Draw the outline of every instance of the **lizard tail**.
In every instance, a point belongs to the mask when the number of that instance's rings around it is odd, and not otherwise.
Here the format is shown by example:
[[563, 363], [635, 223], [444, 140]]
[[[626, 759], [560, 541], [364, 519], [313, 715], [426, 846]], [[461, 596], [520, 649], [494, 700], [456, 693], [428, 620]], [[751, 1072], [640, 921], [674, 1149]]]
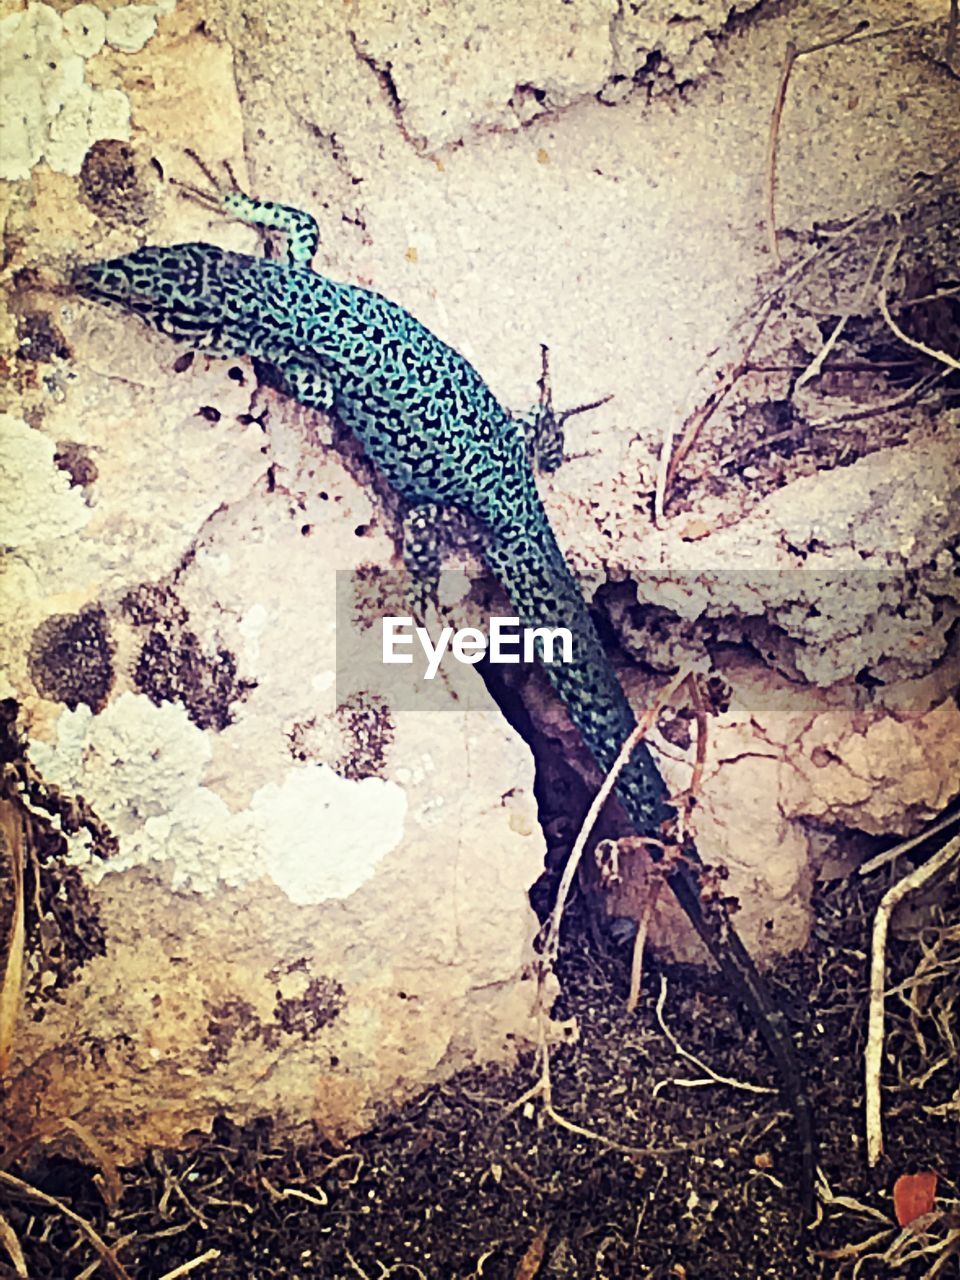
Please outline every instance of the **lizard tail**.
[[[525, 534], [516, 536], [502, 529], [488, 543], [485, 557], [526, 627], [568, 627], [573, 637], [573, 662], [543, 663], [543, 668], [600, 769], [608, 773], [637, 722], [577, 585], [570, 572], [545, 514], [537, 522], [516, 522]], [[668, 884], [701, 940], [729, 983], [750, 1012], [778, 1070], [785, 1094], [795, 1118], [801, 1152], [801, 1201], [808, 1219], [814, 1204], [816, 1149], [812, 1111], [788, 1027], [723, 906], [704, 907], [700, 889], [701, 858], [690, 842], [665, 874]], [[637, 835], [659, 835], [662, 824], [675, 816], [662, 776], [646, 743], [640, 742], [619, 776], [615, 791]], [[526, 531], [534, 524], [536, 536]]]

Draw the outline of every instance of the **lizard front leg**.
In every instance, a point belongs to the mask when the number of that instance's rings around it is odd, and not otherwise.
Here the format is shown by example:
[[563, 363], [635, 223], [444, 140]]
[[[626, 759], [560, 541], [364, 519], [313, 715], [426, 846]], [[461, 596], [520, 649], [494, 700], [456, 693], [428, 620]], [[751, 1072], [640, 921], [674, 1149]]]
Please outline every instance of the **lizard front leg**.
[[438, 531], [443, 509], [436, 503], [422, 503], [410, 508], [403, 518], [403, 559], [410, 579], [407, 592], [411, 608], [417, 621], [423, 624], [431, 605], [438, 610], [439, 580], [441, 561]]
[[330, 412], [334, 406], [336, 391], [336, 382], [320, 359], [311, 353], [297, 350], [289, 352], [281, 348], [274, 352], [266, 349], [263, 359], [277, 371], [281, 391], [307, 406], [325, 412]]
[[[402, 534], [402, 555], [410, 580], [407, 590], [407, 597], [412, 611], [419, 623], [424, 623], [430, 606], [437, 608], [440, 570], [439, 529], [442, 518], [442, 507], [438, 504], [426, 502], [409, 507], [403, 519]], [[334, 408], [336, 384], [319, 359], [311, 353], [299, 351], [292, 354], [281, 351], [266, 354], [267, 362], [276, 369], [281, 389], [305, 405], [328, 413]]]

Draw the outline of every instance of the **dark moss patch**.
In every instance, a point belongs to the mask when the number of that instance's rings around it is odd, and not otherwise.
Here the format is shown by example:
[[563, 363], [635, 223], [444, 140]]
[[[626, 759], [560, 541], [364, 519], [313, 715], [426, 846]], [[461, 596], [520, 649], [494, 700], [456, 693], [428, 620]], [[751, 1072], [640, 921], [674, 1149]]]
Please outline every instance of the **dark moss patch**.
[[231, 997], [216, 1005], [210, 1006], [207, 1026], [210, 1066], [214, 1067], [225, 1060], [237, 1041], [244, 1043], [262, 1037], [264, 1028], [253, 1007], [249, 1002], [239, 997]]
[[17, 334], [19, 341], [18, 356], [22, 359], [34, 362], [50, 363], [55, 359], [67, 359], [72, 355], [71, 350], [64, 337], [49, 315], [43, 312], [35, 311], [21, 315], [17, 322]]
[[43, 697], [66, 704], [73, 711], [83, 702], [96, 713], [104, 707], [114, 680], [113, 657], [114, 651], [104, 611], [98, 607], [91, 607], [74, 614], [52, 615], [39, 624], [33, 635], [29, 655], [29, 670], [37, 690]]
[[58, 441], [54, 459], [55, 464], [70, 476], [71, 487], [85, 487], [93, 483], [98, 477], [98, 468], [89, 450], [85, 445], [71, 441]]
[[187, 613], [170, 587], [146, 584], [127, 596], [122, 603], [123, 612], [136, 624], [150, 627], [133, 672], [135, 686], [156, 704], [176, 702], [184, 706], [192, 722], [202, 729], [224, 730], [233, 720], [232, 706], [256, 686], [256, 682], [238, 678], [235, 656], [225, 647], [207, 650], [189, 625]]
[[285, 997], [278, 989], [274, 1011], [275, 1020], [284, 1032], [300, 1035], [302, 1039], [308, 1040], [319, 1030], [336, 1020], [344, 1006], [344, 988], [337, 980], [322, 975], [309, 979], [304, 994], [298, 997]]
[[[81, 797], [69, 797], [43, 780], [26, 758], [23, 741], [16, 729], [17, 704], [11, 699], [0, 705], [0, 798], [7, 803], [8, 817], [19, 825], [24, 852], [23, 873], [25, 959], [24, 1006], [35, 1021], [43, 1020], [47, 1001], [61, 1000], [63, 991], [76, 979], [88, 960], [106, 953], [105, 937], [98, 911], [78, 867], [65, 865], [68, 849], [65, 835], [86, 831], [93, 856], [108, 858], [116, 851], [116, 840]], [[10, 868], [0, 855], [0, 877], [10, 882]], [[0, 893], [10, 891], [0, 884]]]
[[106, 954], [106, 940], [99, 914], [78, 868], [64, 865], [66, 842], [60, 834], [50, 829], [45, 835], [45, 857], [40, 864], [39, 893], [40, 908], [33, 937], [38, 946], [35, 956], [38, 962], [27, 985], [25, 999], [35, 1021], [41, 1021], [45, 1015], [45, 1004], [51, 1000], [62, 1002], [64, 990], [78, 978], [83, 967], [92, 959]]
[[337, 708], [336, 717], [346, 739], [345, 749], [335, 767], [343, 777], [353, 780], [371, 776], [383, 776], [387, 755], [394, 739], [395, 728], [386, 703], [380, 698], [356, 694], [346, 700]]
[[358, 693], [345, 700], [337, 709], [333, 717], [319, 720], [315, 717], [295, 723], [289, 731], [290, 752], [294, 759], [326, 764], [341, 776], [350, 780], [384, 776], [387, 758], [394, 739], [395, 729], [388, 705], [383, 699]]
[[100, 139], [89, 148], [82, 163], [80, 177], [80, 197], [96, 215], [112, 223], [139, 227], [149, 223], [155, 212], [157, 176], [147, 164], [141, 162], [135, 149], [129, 143], [113, 139]]
[[134, 673], [134, 681], [138, 689], [158, 704], [169, 701], [182, 703], [194, 724], [203, 729], [224, 730], [233, 720], [231, 704], [256, 685], [252, 682], [238, 680], [236, 660], [229, 650], [220, 647], [212, 653], [204, 650], [198, 638], [192, 631], [160, 626], [151, 632], [142, 648]]

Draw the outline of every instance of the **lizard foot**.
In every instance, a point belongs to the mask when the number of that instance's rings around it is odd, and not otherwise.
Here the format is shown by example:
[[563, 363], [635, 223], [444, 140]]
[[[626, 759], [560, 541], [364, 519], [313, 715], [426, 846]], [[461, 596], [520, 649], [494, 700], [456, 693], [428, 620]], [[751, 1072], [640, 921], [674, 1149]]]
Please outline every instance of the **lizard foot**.
[[540, 473], [548, 474], [556, 471], [564, 461], [565, 424], [570, 417], [598, 408], [613, 398], [610, 394], [591, 402], [577, 406], [558, 414], [554, 409], [549, 369], [549, 348], [541, 343], [541, 376], [538, 382], [540, 394], [539, 404], [526, 414], [514, 415], [524, 433], [529, 458], [533, 467]]
[[319, 226], [311, 214], [294, 207], [267, 201], [259, 201], [248, 195], [240, 188], [232, 168], [227, 159], [222, 162], [228, 181], [223, 184], [194, 150], [187, 148], [186, 153], [198, 167], [210, 185], [204, 188], [176, 179], [170, 179], [185, 197], [209, 210], [255, 227], [280, 231], [286, 238], [286, 262], [293, 267], [308, 266], [319, 244]]

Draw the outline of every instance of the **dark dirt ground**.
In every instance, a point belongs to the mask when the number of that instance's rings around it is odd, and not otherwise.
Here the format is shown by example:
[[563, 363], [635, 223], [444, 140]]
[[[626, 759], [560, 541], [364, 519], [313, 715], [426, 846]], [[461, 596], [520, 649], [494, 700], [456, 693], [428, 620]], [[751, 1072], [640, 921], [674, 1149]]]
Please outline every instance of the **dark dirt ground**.
[[[821, 885], [816, 897], [817, 921], [809, 949], [782, 962], [770, 977], [776, 995], [788, 1013], [818, 1115], [822, 1168], [833, 1196], [814, 1231], [800, 1230], [796, 1189], [798, 1166], [790, 1120], [776, 1094], [751, 1093], [714, 1083], [691, 1088], [663, 1082], [702, 1074], [676, 1055], [654, 1016], [662, 975], [668, 981], [664, 1018], [683, 1046], [724, 1076], [769, 1084], [773, 1073], [754, 1032], [728, 1001], [717, 978], [695, 970], [648, 968], [639, 1010], [625, 1013], [629, 948], [596, 951], [573, 909], [560, 970], [565, 993], [556, 1012], [578, 1018], [581, 1040], [552, 1053], [554, 1103], [561, 1115], [619, 1145], [581, 1136], [544, 1117], [538, 1104], [510, 1112], [503, 1106], [526, 1092], [536, 1077], [530, 1056], [512, 1072], [472, 1069], [433, 1089], [342, 1150], [272, 1136], [268, 1123], [239, 1129], [224, 1119], [184, 1151], [153, 1152], [142, 1165], [122, 1171], [123, 1198], [111, 1214], [95, 1184], [96, 1165], [37, 1151], [9, 1169], [86, 1219], [116, 1251], [131, 1280], [187, 1275], [258, 1280], [304, 1277], [455, 1280], [620, 1280], [864, 1280], [956, 1277], [960, 1226], [957, 1056], [960, 998], [960, 876], [895, 929], [888, 952], [888, 987], [913, 980], [907, 991], [889, 997], [883, 1095], [886, 1152], [877, 1170], [866, 1170], [862, 1093], [868, 942], [875, 904], [898, 873], [887, 867], [870, 876]], [[2, 1211], [22, 1245], [32, 1280], [71, 1280], [109, 1274], [73, 1221], [22, 1197], [8, 1196]], [[935, 1169], [940, 1176], [935, 1210], [912, 1231], [899, 1231], [893, 1216], [891, 1187], [901, 1173]]]

